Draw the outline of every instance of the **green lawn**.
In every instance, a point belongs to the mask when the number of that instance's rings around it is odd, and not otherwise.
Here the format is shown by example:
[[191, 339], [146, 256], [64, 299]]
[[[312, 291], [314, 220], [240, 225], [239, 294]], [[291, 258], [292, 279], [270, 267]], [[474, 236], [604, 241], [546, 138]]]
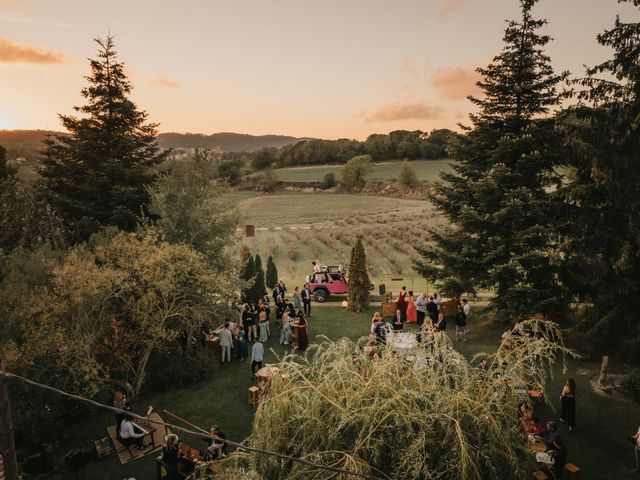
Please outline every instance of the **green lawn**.
[[[320, 182], [327, 173], [333, 172], [338, 180], [341, 178], [341, 171], [342, 165], [329, 165], [323, 166], [297, 167], [274, 169], [277, 180], [295, 182]], [[412, 160], [411, 164], [415, 170], [419, 180], [431, 182], [437, 180], [441, 171], [451, 171], [451, 159], [439, 159], [437, 160]], [[374, 163], [374, 172], [367, 178], [371, 180], [378, 180], [397, 179], [400, 168], [401, 161], [391, 161], [387, 162]]]
[[[578, 425], [575, 433], [569, 434], [562, 424], [561, 428], [569, 453], [569, 461], [581, 467], [580, 479], [613, 479], [636, 478], [629, 472], [634, 463], [633, 449], [624, 438], [637, 429], [640, 417], [640, 405], [622, 399], [598, 396], [592, 392], [587, 379], [598, 372], [598, 362], [580, 362], [571, 360], [568, 373], [576, 378], [579, 391], [577, 410]], [[230, 439], [240, 441], [250, 433], [253, 410], [247, 403], [247, 389], [252, 383], [249, 365], [236, 362], [223, 368], [216, 357], [211, 359], [219, 367], [211, 378], [187, 388], [150, 396], [139, 401], [136, 410], [143, 411], [149, 403], [158, 410], [167, 409], [204, 428], [213, 422], [220, 424]], [[354, 340], [367, 334], [372, 311], [362, 314], [354, 314], [337, 307], [316, 307], [308, 325], [312, 344], [320, 334], [336, 339], [344, 336]], [[114, 455], [87, 466], [85, 480], [110, 480], [134, 477], [138, 480], [154, 479], [154, 457], [150, 456], [122, 466]], [[467, 358], [481, 351], [494, 352], [502, 329], [487, 321], [481, 324], [472, 321], [469, 342], [456, 345]], [[111, 414], [96, 410], [95, 416], [76, 428], [78, 438], [67, 448], [83, 448], [89, 446], [92, 440], [104, 436], [106, 426], [114, 421]], [[557, 419], [558, 395], [564, 378], [558, 364], [554, 378], [549, 381], [547, 395], [551, 402], [550, 406], [539, 406], [537, 413], [544, 419]], [[266, 361], [273, 362], [286, 350], [278, 344], [275, 333], [266, 345], [268, 351]], [[200, 441], [196, 438], [182, 437], [191, 444], [198, 445]]]

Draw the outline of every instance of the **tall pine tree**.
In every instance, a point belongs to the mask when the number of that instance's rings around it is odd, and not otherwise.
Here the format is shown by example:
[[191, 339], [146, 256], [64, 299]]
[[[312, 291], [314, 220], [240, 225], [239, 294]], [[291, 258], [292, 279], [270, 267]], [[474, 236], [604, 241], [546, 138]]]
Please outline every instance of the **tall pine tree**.
[[252, 291], [253, 297], [251, 298], [256, 300], [263, 297], [266, 293], [265, 284], [265, 273], [262, 265], [262, 261], [260, 255], [256, 253], [254, 261], [255, 277], [255, 282]]
[[246, 281], [247, 285], [242, 291], [242, 299], [245, 301], [253, 300], [252, 291], [254, 283], [255, 275], [255, 269], [253, 256], [249, 256], [241, 271], [240, 276], [241, 279]]
[[438, 281], [442, 291], [453, 296], [466, 292], [474, 293], [478, 287], [494, 290], [493, 304], [499, 318], [520, 318], [538, 312], [554, 317], [563, 311], [562, 290], [557, 283], [558, 257], [556, 251], [557, 237], [552, 220], [553, 204], [550, 192], [560, 184], [560, 176], [555, 170], [561, 161], [561, 138], [554, 127], [554, 120], [549, 117], [550, 111], [559, 105], [563, 94], [558, 92], [558, 85], [567, 76], [554, 74], [550, 59], [543, 50], [551, 38], [539, 32], [546, 22], [532, 18], [531, 11], [538, 0], [519, 0], [522, 15], [520, 21], [510, 21], [504, 35], [504, 49], [486, 68], [479, 68], [482, 97], [469, 99], [478, 107], [478, 112], [470, 116], [472, 125], [454, 150], [454, 172], [441, 175], [442, 182], [436, 186], [432, 201], [449, 222], [450, 226], [433, 232], [433, 246], [423, 251], [423, 260], [416, 264], [416, 269], [427, 278]]
[[267, 262], [265, 279], [266, 285], [268, 289], [274, 288], [278, 281], [278, 274], [276, 266], [273, 259], [272, 255], [269, 255]]
[[7, 164], [7, 159], [6, 157], [7, 151], [4, 147], [0, 145], [0, 181], [6, 179], [13, 177], [15, 172], [12, 171]]
[[367, 309], [369, 305], [370, 290], [369, 290], [371, 283], [367, 272], [366, 263], [366, 256], [361, 237], [358, 237], [351, 251], [350, 261], [348, 273], [348, 291], [347, 295], [348, 307], [351, 311], [357, 312], [361, 312]]
[[[565, 112], [564, 128], [567, 135], [570, 182], [560, 191], [568, 207], [566, 222], [568, 228], [565, 249], [567, 281], [576, 297], [590, 305], [579, 328], [583, 331], [589, 331], [595, 343], [603, 350], [613, 346], [629, 360], [640, 363], [640, 313], [637, 307], [637, 300], [640, 295], [640, 47], [640, 23], [626, 23], [617, 18], [614, 27], [597, 36], [599, 44], [613, 49], [613, 58], [587, 71], [587, 77], [579, 81], [583, 88], [579, 95], [579, 104]], [[640, 0], [632, 0], [635, 6], [640, 8]]]
[[154, 179], [154, 167], [165, 158], [166, 153], [161, 152], [156, 142], [157, 124], [147, 123], [147, 113], [139, 110], [129, 98], [131, 85], [116, 54], [113, 38], [95, 39], [99, 47], [97, 59], [90, 60], [91, 73], [86, 78], [90, 84], [80, 92], [88, 103], [75, 109], [82, 116], [60, 115], [61, 122], [68, 133], [47, 139], [40, 170], [43, 189], [52, 204], [64, 218], [71, 222], [76, 240], [83, 240], [103, 226], [113, 225], [125, 230], [132, 230], [136, 227], [140, 213], [145, 210], [149, 202], [147, 187]]

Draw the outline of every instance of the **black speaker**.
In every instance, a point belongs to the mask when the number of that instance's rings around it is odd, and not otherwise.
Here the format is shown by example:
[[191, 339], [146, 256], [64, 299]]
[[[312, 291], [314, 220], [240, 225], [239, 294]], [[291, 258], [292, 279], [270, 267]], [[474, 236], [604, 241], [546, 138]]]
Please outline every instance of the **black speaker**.
[[381, 296], [385, 294], [386, 292], [386, 288], [385, 284], [380, 284], [379, 287], [379, 293]]

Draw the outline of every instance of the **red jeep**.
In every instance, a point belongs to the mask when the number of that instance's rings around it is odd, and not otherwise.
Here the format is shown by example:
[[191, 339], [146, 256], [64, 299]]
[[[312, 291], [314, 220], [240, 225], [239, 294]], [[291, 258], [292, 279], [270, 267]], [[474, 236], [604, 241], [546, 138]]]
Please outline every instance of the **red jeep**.
[[323, 268], [323, 271], [315, 273], [306, 277], [309, 289], [314, 296], [314, 300], [318, 302], [325, 302], [330, 294], [347, 294], [347, 278], [346, 271], [340, 266], [329, 266]]

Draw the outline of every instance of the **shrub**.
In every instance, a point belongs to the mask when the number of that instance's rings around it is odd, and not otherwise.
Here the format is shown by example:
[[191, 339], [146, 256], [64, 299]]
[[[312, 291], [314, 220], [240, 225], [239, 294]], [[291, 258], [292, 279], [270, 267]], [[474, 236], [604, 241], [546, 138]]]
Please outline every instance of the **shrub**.
[[299, 254], [298, 250], [294, 247], [290, 247], [288, 251], [287, 250], [287, 255], [290, 260], [295, 262], [298, 258]]
[[399, 175], [398, 183], [405, 188], [414, 188], [419, 184], [418, 179], [415, 170], [412, 166], [409, 161], [405, 159], [402, 163]]
[[218, 166], [218, 178], [226, 180], [230, 185], [237, 185], [241, 181], [242, 177], [242, 168], [244, 164], [242, 160], [238, 159], [230, 159], [228, 160], [223, 160]]
[[329, 172], [324, 175], [321, 185], [322, 189], [327, 189], [335, 187], [337, 182], [336, 181], [335, 175], [333, 172]]
[[362, 189], [366, 183], [365, 179], [373, 170], [373, 166], [371, 162], [371, 156], [367, 155], [362, 155], [351, 158], [343, 168], [342, 171], [343, 182], [345, 189], [349, 191]]
[[201, 380], [211, 375], [215, 369], [215, 364], [203, 349], [195, 348], [189, 352], [185, 352], [182, 348], [178, 347], [168, 349], [167, 353], [161, 354], [156, 354], [151, 360], [150, 374], [148, 378], [148, 385], [156, 391], [164, 391], [185, 386]]

